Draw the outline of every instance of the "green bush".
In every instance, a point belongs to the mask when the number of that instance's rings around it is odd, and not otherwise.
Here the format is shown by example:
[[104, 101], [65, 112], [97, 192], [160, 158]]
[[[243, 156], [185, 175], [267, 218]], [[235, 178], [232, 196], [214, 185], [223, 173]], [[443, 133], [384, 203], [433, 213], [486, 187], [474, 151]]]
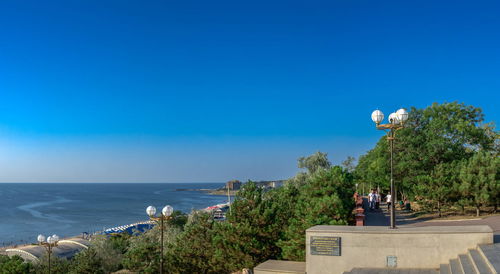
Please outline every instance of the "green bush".
[[21, 257], [16, 255], [16, 256], [11, 257], [3, 255], [0, 255], [0, 274], [21, 274], [30, 273], [33, 269], [32, 265], [29, 263], [24, 261]]

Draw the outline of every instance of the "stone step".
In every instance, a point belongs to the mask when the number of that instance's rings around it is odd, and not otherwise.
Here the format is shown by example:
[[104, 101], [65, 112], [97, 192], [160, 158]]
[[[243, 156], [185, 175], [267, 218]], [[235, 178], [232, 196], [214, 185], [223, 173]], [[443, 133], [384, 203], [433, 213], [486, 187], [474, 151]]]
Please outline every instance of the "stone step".
[[395, 268], [355, 268], [348, 272], [346, 273], [355, 274], [438, 274], [439, 272], [438, 270], [432, 269], [415, 269]]
[[448, 264], [441, 264], [440, 267], [439, 273], [442, 274], [451, 274], [451, 272], [450, 265]]
[[500, 273], [500, 243], [496, 243], [498, 244], [489, 244], [479, 245], [478, 250], [480, 254], [484, 257], [487, 264], [492, 272], [496, 274]]
[[439, 273], [442, 274], [451, 274], [451, 271], [450, 264], [442, 264], [440, 265], [439, 266]]
[[451, 273], [454, 274], [464, 274], [460, 265], [460, 263], [458, 259], [451, 259], [450, 261], [450, 265]]
[[470, 249], [469, 252], [469, 256], [471, 257], [473, 265], [477, 273], [483, 274], [493, 274], [493, 273], [484, 258], [477, 249]]
[[477, 274], [474, 267], [472, 262], [468, 254], [462, 254], [458, 256], [459, 263], [460, 261], [461, 268], [464, 274]]

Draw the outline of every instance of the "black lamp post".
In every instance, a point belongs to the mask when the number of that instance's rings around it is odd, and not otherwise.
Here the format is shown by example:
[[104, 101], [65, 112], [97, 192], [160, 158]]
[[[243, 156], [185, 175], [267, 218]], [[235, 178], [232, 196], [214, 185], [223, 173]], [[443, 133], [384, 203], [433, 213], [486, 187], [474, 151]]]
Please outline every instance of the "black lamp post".
[[163, 251], [164, 225], [164, 221], [170, 219], [173, 212], [173, 208], [169, 204], [162, 209], [162, 213], [157, 218], [156, 213], [156, 207], [152, 206], [147, 207], [146, 211], [151, 220], [157, 221], [160, 225], [161, 236], [160, 239], [160, 274], [163, 274]]
[[403, 128], [404, 124], [408, 118], [408, 112], [402, 108], [395, 112], [396, 113], [391, 113], [388, 118], [389, 122], [388, 124], [380, 124], [384, 118], [384, 114], [380, 110], [376, 110], [372, 112], [371, 118], [376, 124], [376, 129], [387, 131], [387, 140], [389, 141], [390, 151], [390, 172], [391, 196], [390, 219], [390, 229], [396, 229], [395, 210], [395, 189], [393, 177], [393, 155], [395, 135], [396, 131]]

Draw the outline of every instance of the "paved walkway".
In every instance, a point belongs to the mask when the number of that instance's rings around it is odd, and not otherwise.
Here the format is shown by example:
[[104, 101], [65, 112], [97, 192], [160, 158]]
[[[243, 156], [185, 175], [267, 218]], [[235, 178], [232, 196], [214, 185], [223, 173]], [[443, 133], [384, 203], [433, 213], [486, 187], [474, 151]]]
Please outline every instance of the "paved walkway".
[[365, 225], [368, 226], [387, 226], [387, 228], [390, 224], [390, 217], [388, 212], [387, 211], [387, 207], [385, 204], [381, 205], [379, 209], [377, 209], [373, 210], [369, 209], [368, 199], [367, 198], [363, 198], [363, 207], [365, 210]]
[[[495, 243], [500, 243], [500, 215], [487, 217], [480, 219], [458, 220], [421, 219], [413, 218], [412, 213], [396, 210], [396, 223], [398, 227], [412, 227], [435, 226], [455, 226], [478, 225], [489, 225], [493, 230], [495, 235], [494, 236]], [[365, 225], [370, 226], [390, 226], [390, 215], [387, 209], [387, 205], [384, 203], [381, 204], [380, 209], [373, 211], [369, 209], [367, 199], [364, 197], [364, 205], [366, 218], [365, 221]]]

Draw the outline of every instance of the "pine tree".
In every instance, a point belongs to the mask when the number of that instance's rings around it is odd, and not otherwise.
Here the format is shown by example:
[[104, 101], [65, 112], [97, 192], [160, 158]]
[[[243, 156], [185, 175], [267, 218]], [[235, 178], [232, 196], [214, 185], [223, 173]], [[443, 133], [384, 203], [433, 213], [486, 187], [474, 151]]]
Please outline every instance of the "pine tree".
[[480, 216], [481, 207], [497, 200], [499, 184], [497, 172], [498, 170], [498, 158], [489, 153], [481, 151], [474, 154], [468, 161], [464, 161], [461, 167], [459, 176], [461, 183], [460, 189], [463, 196], [467, 198], [476, 209], [476, 216]]

